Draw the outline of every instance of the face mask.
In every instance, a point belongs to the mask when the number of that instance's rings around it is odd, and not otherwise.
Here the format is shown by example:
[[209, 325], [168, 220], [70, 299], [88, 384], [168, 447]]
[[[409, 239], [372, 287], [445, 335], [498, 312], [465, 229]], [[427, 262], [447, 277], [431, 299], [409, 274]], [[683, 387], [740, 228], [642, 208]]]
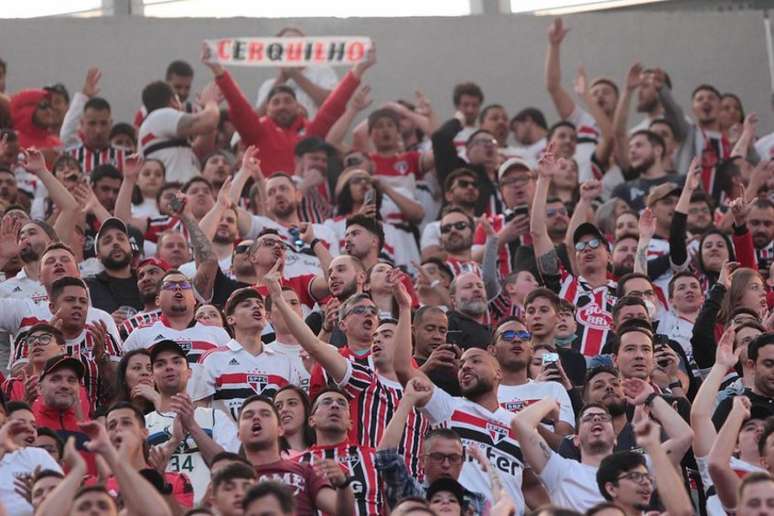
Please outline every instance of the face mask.
[[555, 342], [556, 346], [562, 348], [566, 348], [570, 347], [572, 343], [576, 340], [577, 336], [576, 332], [566, 337], [555, 337]]

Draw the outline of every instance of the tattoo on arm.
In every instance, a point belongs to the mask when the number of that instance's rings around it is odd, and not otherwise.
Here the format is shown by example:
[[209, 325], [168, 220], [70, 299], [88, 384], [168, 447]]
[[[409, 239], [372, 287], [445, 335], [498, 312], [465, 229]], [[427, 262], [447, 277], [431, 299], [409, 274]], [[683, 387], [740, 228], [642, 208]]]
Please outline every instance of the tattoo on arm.
[[638, 247], [636, 251], [635, 258], [635, 272], [640, 272], [647, 275], [647, 247]]
[[544, 440], [543, 439], [538, 437], [539, 442], [538, 443], [539, 446], [546, 460], [549, 460], [551, 456], [551, 451]]
[[181, 219], [189, 234], [195, 260], [199, 263], [217, 259], [210, 241], [202, 231], [197, 223], [189, 215], [182, 215]]
[[559, 270], [559, 260], [556, 252], [553, 248], [552, 250], [545, 254], [538, 257], [537, 262], [538, 267], [541, 273], [552, 275], [558, 274]]

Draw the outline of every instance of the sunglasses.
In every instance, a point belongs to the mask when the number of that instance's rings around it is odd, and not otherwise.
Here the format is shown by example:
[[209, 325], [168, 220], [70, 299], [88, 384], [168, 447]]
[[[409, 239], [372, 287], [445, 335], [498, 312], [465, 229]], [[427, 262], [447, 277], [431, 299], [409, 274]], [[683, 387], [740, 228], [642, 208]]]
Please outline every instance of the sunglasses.
[[457, 229], [458, 231], [462, 231], [470, 227], [469, 222], [460, 221], [459, 222], [442, 225], [440, 229], [442, 233], [449, 233], [453, 229]]
[[252, 245], [251, 243], [243, 243], [245, 244], [240, 244], [234, 247], [234, 254], [243, 254], [249, 251]]
[[468, 188], [472, 187], [474, 188], [478, 188], [478, 184], [476, 181], [470, 180], [466, 180], [462, 179], [464, 180], [459, 180], [456, 182], [456, 186], [465, 189], [463, 188]]
[[191, 283], [187, 281], [181, 281], [177, 282], [173, 281], [169, 281], [167, 282], [163, 282], [161, 286], [161, 290], [174, 291], [178, 289], [183, 290], [190, 290], [193, 288]]
[[531, 333], [527, 331], [506, 330], [502, 332], [499, 336], [499, 338], [506, 342], [511, 342], [515, 340], [524, 341], [528, 341], [531, 337]]
[[581, 419], [581, 423], [588, 423], [597, 421], [605, 423], [612, 421], [611, 415], [604, 413], [590, 413], [585, 415]]
[[343, 165], [347, 168], [356, 166], [361, 164], [364, 163], [365, 159], [359, 156], [350, 156], [346, 158], [345, 158], [343, 162]]
[[603, 243], [598, 239], [594, 238], [584, 242], [579, 242], [575, 244], [575, 249], [579, 252], [583, 251], [588, 248], [593, 250], [599, 248]]
[[479, 145], [492, 146], [497, 146], [498, 144], [497, 140], [493, 138], [491, 139], [486, 139], [482, 138], [480, 139], [476, 139], [472, 141], [471, 142], [471, 146]]

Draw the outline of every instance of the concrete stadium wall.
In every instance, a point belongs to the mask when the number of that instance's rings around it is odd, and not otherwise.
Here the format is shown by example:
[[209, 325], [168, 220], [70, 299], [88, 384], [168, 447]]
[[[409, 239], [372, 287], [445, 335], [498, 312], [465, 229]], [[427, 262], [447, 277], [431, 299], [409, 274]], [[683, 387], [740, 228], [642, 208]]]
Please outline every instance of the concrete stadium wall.
[[[543, 109], [551, 122], [557, 118], [543, 85], [543, 68], [548, 17], [503, 15], [454, 18], [342, 19], [159, 19], [126, 17], [86, 19], [54, 18], [31, 20], [0, 20], [0, 56], [9, 64], [8, 91], [62, 80], [72, 91], [80, 88], [87, 66], [98, 65], [103, 71], [102, 92], [114, 106], [114, 120], [130, 120], [140, 101], [140, 90], [150, 80], [161, 79], [168, 61], [182, 57], [196, 66], [195, 90], [209, 80], [209, 72], [198, 60], [201, 39], [214, 37], [272, 35], [281, 27], [291, 23], [314, 35], [370, 35], [377, 45], [379, 63], [367, 76], [377, 103], [398, 97], [411, 98], [416, 88], [426, 93], [443, 118], [452, 114], [451, 89], [456, 82], [473, 79], [483, 87], [488, 101], [503, 103], [511, 114], [530, 104]], [[744, 100], [746, 111], [757, 111], [761, 117], [760, 132], [764, 134], [774, 129], [762, 14], [756, 10], [737, 13], [648, 12], [631, 11], [572, 16], [565, 21], [571, 28], [562, 55], [563, 82], [569, 90], [577, 64], [584, 63], [592, 76], [608, 75], [620, 82], [632, 61], [639, 60], [646, 66], [662, 66], [673, 76], [675, 97], [689, 111], [691, 90], [701, 82], [712, 82], [722, 91], [734, 91]], [[260, 83], [275, 73], [272, 69], [235, 68], [231, 70], [252, 101]]]

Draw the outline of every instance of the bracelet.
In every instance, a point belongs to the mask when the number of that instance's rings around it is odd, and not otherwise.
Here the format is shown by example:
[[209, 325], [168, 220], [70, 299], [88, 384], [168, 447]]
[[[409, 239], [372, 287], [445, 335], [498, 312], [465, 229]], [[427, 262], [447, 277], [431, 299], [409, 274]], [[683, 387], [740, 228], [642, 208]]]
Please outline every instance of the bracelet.
[[651, 405], [656, 398], [660, 396], [657, 392], [653, 392], [646, 397], [643, 404], [646, 406], [651, 406]]
[[353, 476], [350, 476], [345, 478], [345, 481], [340, 485], [334, 487], [337, 489], [344, 489], [346, 488], [357, 479]]
[[682, 383], [678, 380], [668, 385], [668, 387], [671, 391], [672, 390], [679, 388], [682, 388]]
[[309, 244], [310, 249], [314, 249], [314, 248], [317, 244], [322, 242], [323, 241], [317, 238], [314, 238]]

